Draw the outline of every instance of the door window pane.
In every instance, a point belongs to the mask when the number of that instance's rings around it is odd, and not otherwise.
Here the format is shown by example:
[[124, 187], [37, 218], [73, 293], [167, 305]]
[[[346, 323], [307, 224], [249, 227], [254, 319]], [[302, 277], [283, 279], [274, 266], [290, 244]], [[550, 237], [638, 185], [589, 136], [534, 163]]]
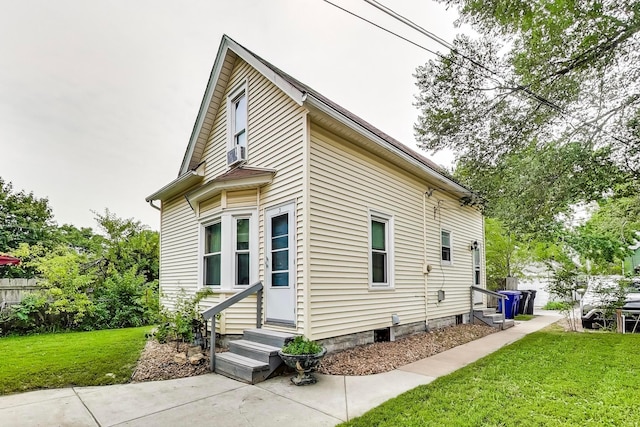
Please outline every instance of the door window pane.
[[272, 273], [272, 286], [277, 287], [289, 286], [289, 273], [287, 272], [280, 272], [278, 273]]
[[272, 237], [284, 236], [288, 235], [288, 217], [287, 213], [282, 215], [278, 216], [272, 218]]
[[273, 271], [280, 271], [289, 269], [289, 249], [272, 252], [273, 264]]
[[288, 236], [284, 236], [280, 237], [274, 238], [272, 240], [272, 249], [274, 250], [286, 248], [288, 247]]

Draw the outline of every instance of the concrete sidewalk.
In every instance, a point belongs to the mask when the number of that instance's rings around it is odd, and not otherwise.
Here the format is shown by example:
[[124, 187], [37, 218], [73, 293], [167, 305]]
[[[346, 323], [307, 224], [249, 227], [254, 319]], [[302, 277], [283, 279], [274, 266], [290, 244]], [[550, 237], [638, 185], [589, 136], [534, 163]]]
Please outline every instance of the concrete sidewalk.
[[318, 375], [319, 383], [308, 387], [297, 387], [291, 384], [288, 376], [274, 378], [256, 385], [249, 385], [215, 374], [211, 374], [175, 380], [96, 387], [81, 387], [39, 391], [0, 397], [0, 426], [170, 426], [194, 422], [218, 426], [279, 426], [302, 423], [307, 426], [332, 426], [360, 415], [391, 398], [420, 385], [429, 383], [438, 377], [448, 374], [562, 318], [558, 313], [536, 310], [537, 317], [527, 322], [517, 322], [515, 327], [485, 337], [386, 373], [359, 377]]

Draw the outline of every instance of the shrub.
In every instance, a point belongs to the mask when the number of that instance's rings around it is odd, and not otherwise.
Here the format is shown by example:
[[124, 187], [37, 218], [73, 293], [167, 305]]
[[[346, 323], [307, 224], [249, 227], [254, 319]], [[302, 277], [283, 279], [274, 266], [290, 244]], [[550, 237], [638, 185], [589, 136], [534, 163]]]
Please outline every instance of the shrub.
[[542, 308], [545, 310], [551, 310], [562, 311], [571, 309], [571, 304], [565, 301], [550, 301]]
[[175, 307], [174, 311], [163, 308], [160, 313], [160, 324], [155, 333], [155, 338], [161, 343], [175, 340], [177, 347], [180, 342], [192, 342], [195, 336], [195, 332], [203, 326], [202, 317], [197, 308], [201, 300], [214, 293], [209, 289], [201, 290], [191, 297], [187, 297], [186, 293], [183, 288], [176, 298]]

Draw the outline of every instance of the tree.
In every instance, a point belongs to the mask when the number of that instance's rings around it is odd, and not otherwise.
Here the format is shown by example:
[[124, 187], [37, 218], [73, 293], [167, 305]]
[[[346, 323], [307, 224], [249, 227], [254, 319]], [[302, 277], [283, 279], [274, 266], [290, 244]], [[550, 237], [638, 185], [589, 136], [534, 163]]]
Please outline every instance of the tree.
[[638, 190], [640, 179], [640, 70], [636, 65], [640, 56], [640, 4], [634, 1], [477, 0], [439, 0], [449, 6], [459, 7], [462, 22], [470, 23], [482, 36], [477, 41], [463, 34], [455, 39], [452, 52], [417, 69], [416, 75], [420, 91], [417, 102], [421, 114], [415, 128], [417, 138], [426, 150], [449, 148], [456, 152], [464, 182], [478, 188], [488, 202], [488, 213], [498, 216], [510, 226], [525, 227], [524, 232], [544, 232], [558, 227], [559, 214], [565, 213], [577, 202], [603, 199], [617, 185], [627, 182]]
[[499, 289], [503, 279], [507, 277], [516, 277], [520, 275], [525, 264], [531, 259], [528, 248], [526, 244], [518, 240], [514, 233], [507, 230], [500, 221], [492, 218], [485, 218], [486, 267], [487, 283], [490, 289]]
[[159, 234], [141, 223], [131, 218], [123, 219], [118, 217], [106, 208], [104, 214], [95, 213], [98, 225], [105, 235], [100, 255], [104, 262], [103, 270], [106, 275], [116, 271], [122, 274], [130, 269], [135, 268], [136, 273], [144, 276], [147, 282], [159, 279]]
[[19, 247], [22, 242], [31, 245], [39, 243], [49, 247], [55, 245], [54, 231], [55, 227], [52, 211], [46, 198], [38, 198], [32, 193], [18, 192], [14, 191], [12, 182], [5, 182], [0, 176], [0, 252], [8, 252]]

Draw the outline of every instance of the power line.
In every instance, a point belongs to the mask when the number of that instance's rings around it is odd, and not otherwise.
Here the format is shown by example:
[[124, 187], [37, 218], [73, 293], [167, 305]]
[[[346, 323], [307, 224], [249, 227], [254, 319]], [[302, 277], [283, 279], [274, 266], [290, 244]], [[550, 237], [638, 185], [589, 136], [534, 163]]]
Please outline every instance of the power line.
[[[454, 54], [470, 62], [477, 67], [500, 79], [504, 78], [499, 73], [491, 69], [480, 62], [466, 55], [458, 50], [453, 45], [437, 35], [425, 29], [412, 21], [380, 3], [374, 0], [363, 0], [367, 3], [422, 34], [448, 49]], [[630, 142], [610, 133], [594, 124], [572, 115], [567, 112], [560, 106], [525, 86], [514, 82], [513, 90], [505, 95], [513, 95], [519, 91], [523, 93], [531, 99], [554, 110], [565, 117], [578, 122], [583, 125], [599, 131], [613, 139], [619, 142], [628, 144]], [[342, 7], [328, 0], [322, 0], [327, 3], [353, 16], [428, 52], [433, 54], [444, 60], [448, 60], [461, 67], [470, 71], [478, 71], [465, 66], [451, 58], [427, 48], [380, 25]], [[508, 82], [503, 82], [487, 75], [482, 75], [507, 88], [511, 88]]]
[[[384, 27], [349, 10], [338, 5], [329, 0], [323, 0], [323, 1], [340, 10], [375, 27], [392, 35], [438, 57], [444, 60], [450, 59], [444, 55], [436, 51], [434, 51], [426, 47]], [[464, 69], [471, 71], [476, 71], [471, 68], [459, 63], [456, 64]], [[499, 84], [503, 83], [487, 75], [482, 76], [489, 78]], [[470, 59], [471, 63], [473, 61]]]
[[[416, 24], [407, 18], [401, 15], [389, 8], [374, 0], [363, 0], [367, 3], [404, 24], [426, 36], [450, 50], [453, 53], [465, 59], [480, 68], [499, 78], [502, 78], [496, 71], [489, 68], [478, 61], [462, 53], [451, 44], [433, 33]], [[516, 84], [515, 88], [522, 91], [539, 102], [549, 107], [558, 111], [561, 111], [561, 107], [542, 96], [535, 93], [526, 87], [518, 84]]]

